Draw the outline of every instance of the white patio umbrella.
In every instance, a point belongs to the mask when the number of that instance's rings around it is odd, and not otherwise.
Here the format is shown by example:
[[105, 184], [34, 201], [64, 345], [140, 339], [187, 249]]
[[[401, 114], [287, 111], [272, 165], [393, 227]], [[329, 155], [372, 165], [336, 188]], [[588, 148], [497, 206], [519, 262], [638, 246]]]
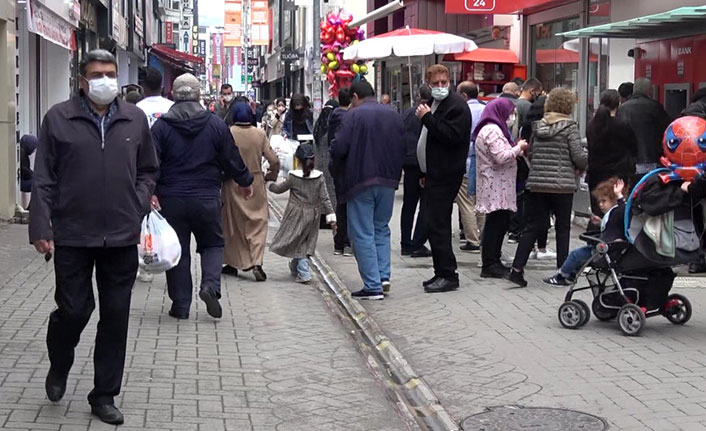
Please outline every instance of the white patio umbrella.
[[[343, 60], [357, 59], [370, 60], [392, 57], [408, 57], [408, 63], [410, 86], [412, 82], [411, 63], [411, 56], [424, 56], [434, 54], [449, 54], [473, 51], [477, 46], [472, 40], [446, 33], [429, 30], [419, 29], [407, 27], [373, 37], [350, 46], [343, 51]], [[410, 90], [410, 98], [413, 105], [413, 95]]]

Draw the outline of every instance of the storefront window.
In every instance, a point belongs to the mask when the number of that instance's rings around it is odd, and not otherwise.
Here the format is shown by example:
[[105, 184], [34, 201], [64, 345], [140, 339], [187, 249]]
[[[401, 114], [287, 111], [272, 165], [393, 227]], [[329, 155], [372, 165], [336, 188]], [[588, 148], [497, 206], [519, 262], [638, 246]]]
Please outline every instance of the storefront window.
[[578, 67], [579, 61], [578, 42], [574, 51], [571, 46], [566, 46], [567, 39], [556, 34], [581, 28], [578, 16], [562, 20], [534, 25], [531, 27], [532, 51], [534, 55], [535, 73], [536, 78], [540, 80], [547, 91], [557, 87], [563, 87], [577, 90], [578, 84]]

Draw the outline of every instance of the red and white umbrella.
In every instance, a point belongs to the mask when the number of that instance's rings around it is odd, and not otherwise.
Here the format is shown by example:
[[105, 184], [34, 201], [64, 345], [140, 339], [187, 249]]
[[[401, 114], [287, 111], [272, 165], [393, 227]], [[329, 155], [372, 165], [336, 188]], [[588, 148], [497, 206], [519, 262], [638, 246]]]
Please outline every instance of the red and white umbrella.
[[367, 60], [385, 58], [394, 56], [399, 57], [424, 56], [434, 54], [449, 54], [473, 51], [477, 46], [472, 40], [442, 32], [407, 27], [373, 37], [350, 46], [343, 51], [343, 60], [360, 59]]

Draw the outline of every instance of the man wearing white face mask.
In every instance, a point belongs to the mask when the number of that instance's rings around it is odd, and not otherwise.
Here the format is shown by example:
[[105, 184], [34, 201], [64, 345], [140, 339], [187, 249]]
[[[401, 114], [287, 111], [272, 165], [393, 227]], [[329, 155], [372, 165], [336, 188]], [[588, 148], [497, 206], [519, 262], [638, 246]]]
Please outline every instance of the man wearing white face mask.
[[454, 201], [461, 185], [466, 168], [465, 164], [470, 142], [471, 118], [465, 99], [456, 93], [449, 94], [449, 71], [444, 65], [435, 65], [427, 68], [426, 79], [431, 88], [434, 101], [431, 107], [422, 103], [415, 112], [423, 125], [419, 140], [417, 153], [426, 191], [426, 210], [429, 242], [431, 246], [434, 269], [434, 276], [423, 283], [425, 292], [443, 292], [457, 289], [459, 284], [456, 259], [453, 251], [451, 221]]
[[106, 50], [95, 50], [86, 54], [80, 64], [80, 93], [68, 101], [53, 106], [44, 117], [40, 133], [33, 182], [33, 198], [30, 215], [29, 236], [36, 249], [50, 259], [53, 253], [56, 282], [55, 300], [58, 308], [50, 314], [47, 337], [50, 368], [44, 385], [50, 401], [59, 401], [65, 393], [67, 377], [74, 360], [74, 350], [95, 306], [92, 279], [95, 267], [100, 313], [94, 352], [95, 379], [93, 389], [88, 396], [92, 413], [105, 423], [122, 424], [123, 416], [113, 402], [120, 391], [124, 366], [131, 294], [138, 266], [137, 249], [142, 218], [148, 212], [158, 170], [158, 164], [146, 117], [142, 110], [117, 98], [117, 64], [114, 56]]
[[232, 126], [232, 120], [230, 117], [231, 107], [233, 103], [235, 97], [232, 86], [229, 84], [223, 84], [221, 87], [219, 103], [216, 106], [216, 113], [219, 117], [225, 121], [227, 125]]

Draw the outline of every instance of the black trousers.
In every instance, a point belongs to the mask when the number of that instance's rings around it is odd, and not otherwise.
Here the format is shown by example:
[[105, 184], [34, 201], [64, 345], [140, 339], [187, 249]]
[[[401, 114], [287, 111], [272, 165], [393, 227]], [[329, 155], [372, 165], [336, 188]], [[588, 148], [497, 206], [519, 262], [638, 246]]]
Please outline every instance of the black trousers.
[[335, 236], [334, 234], [334, 248], [337, 250], [341, 250], [350, 245], [347, 229], [347, 205], [339, 200], [337, 203], [335, 210], [337, 222], [337, 231]]
[[427, 178], [425, 189], [425, 197], [427, 228], [432, 255], [435, 276], [447, 278], [457, 278], [457, 264], [452, 245], [452, 215], [454, 202], [462, 182], [463, 176], [458, 174], [457, 178], [453, 178], [449, 181], [434, 183]]
[[74, 351], [95, 307], [92, 279], [95, 268], [100, 314], [95, 342], [94, 359], [94, 387], [87, 397], [92, 405], [112, 404], [115, 396], [120, 392], [124, 367], [131, 295], [138, 267], [137, 246], [109, 248], [85, 248], [56, 246], [54, 262], [56, 280], [55, 301], [58, 308], [50, 314], [47, 336], [47, 346], [52, 370], [61, 375], [68, 375], [74, 361]]
[[486, 270], [501, 264], [502, 247], [505, 235], [508, 230], [513, 212], [509, 210], [499, 210], [487, 214], [484, 229], [481, 237], [482, 269]]
[[215, 293], [217, 298], [221, 298], [221, 274], [224, 242], [222, 234], [221, 203], [220, 198], [180, 197], [160, 197], [161, 213], [176, 232], [182, 249], [181, 258], [177, 266], [166, 272], [168, 293], [172, 303], [171, 309], [175, 314], [188, 313], [191, 305], [193, 286], [191, 270], [191, 238], [192, 232], [197, 242], [197, 251], [201, 256], [201, 288]]
[[561, 267], [568, 255], [569, 249], [571, 222], [571, 214], [573, 203], [573, 193], [539, 193], [529, 192], [527, 199], [528, 204], [526, 208], [527, 225], [521, 236], [513, 263], [513, 268], [520, 270], [524, 268], [535, 243], [541, 234], [546, 230], [550, 212], [555, 214], [555, 224], [557, 261], [557, 268]]
[[[404, 166], [403, 191], [403, 204], [401, 214], [401, 248], [407, 250], [417, 250], [424, 246], [428, 238], [428, 233], [426, 221], [425, 191], [420, 185], [421, 172], [418, 166]], [[420, 205], [415, 227], [415, 216], [418, 204]]]
[[[526, 218], [527, 197], [529, 192], [525, 190], [517, 195], [517, 212], [513, 213], [510, 223], [509, 232], [515, 237], [519, 238], [526, 227], [527, 216]], [[542, 232], [538, 237], [536, 242], [539, 249], [545, 249], [547, 246], [548, 234], [548, 230], [550, 226], [549, 217], [547, 220], [547, 229]]]

